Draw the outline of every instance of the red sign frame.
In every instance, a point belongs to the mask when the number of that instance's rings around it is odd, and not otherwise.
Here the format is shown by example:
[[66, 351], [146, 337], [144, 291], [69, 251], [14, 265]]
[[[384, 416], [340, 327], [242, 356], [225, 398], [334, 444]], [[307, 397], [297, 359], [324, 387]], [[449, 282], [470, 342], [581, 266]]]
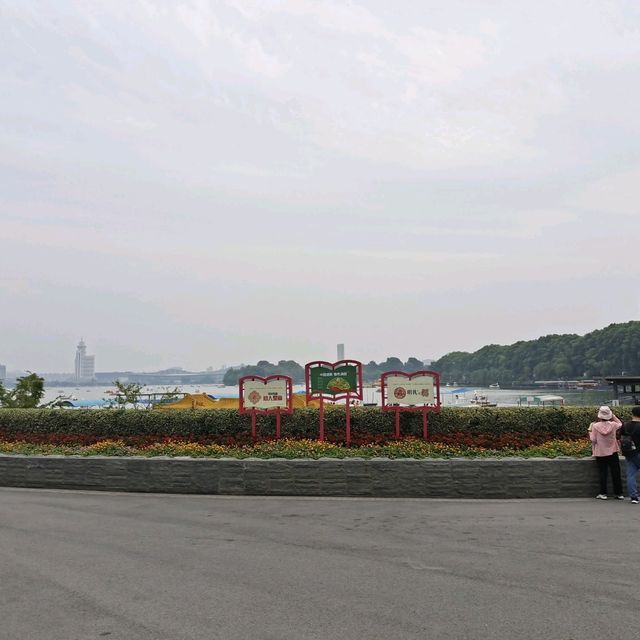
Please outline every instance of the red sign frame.
[[[346, 399], [346, 444], [349, 445], [351, 441], [350, 400], [363, 400], [363, 364], [359, 361], [347, 359], [343, 359], [335, 362], [321, 361], [322, 360], [309, 362], [305, 366], [305, 387], [307, 404], [310, 400], [319, 399], [320, 403], [319, 410], [319, 440], [324, 442], [324, 400], [328, 399], [334, 402], [338, 400]], [[313, 367], [322, 366], [334, 369], [340, 366], [345, 366], [347, 365], [353, 365], [357, 367], [357, 391], [354, 393], [348, 391], [343, 394], [336, 394], [336, 395], [310, 391], [310, 372]]]
[[[428, 437], [428, 413], [432, 412], [439, 413], [441, 408], [440, 376], [438, 372], [427, 370], [422, 370], [409, 373], [398, 370], [385, 372], [381, 375], [382, 411], [388, 411], [395, 412], [395, 437], [400, 439], [400, 413], [404, 411], [422, 412], [423, 418], [423, 437], [426, 441]], [[393, 404], [389, 404], [387, 393], [387, 377], [394, 376], [404, 377], [410, 380], [411, 378], [425, 375], [431, 376], [434, 380], [435, 388], [435, 404], [427, 404], [410, 406]]]
[[[293, 414], [293, 382], [290, 376], [275, 374], [264, 377], [256, 375], [243, 376], [238, 380], [239, 388], [239, 414], [251, 414], [251, 430], [252, 438], [256, 441], [256, 418], [257, 414], [276, 414], [276, 439], [280, 439], [281, 433], [281, 414]], [[258, 381], [265, 383], [273, 379], [285, 380], [286, 384], [286, 393], [287, 409], [270, 409], [246, 408], [244, 402], [244, 384], [246, 380]]]

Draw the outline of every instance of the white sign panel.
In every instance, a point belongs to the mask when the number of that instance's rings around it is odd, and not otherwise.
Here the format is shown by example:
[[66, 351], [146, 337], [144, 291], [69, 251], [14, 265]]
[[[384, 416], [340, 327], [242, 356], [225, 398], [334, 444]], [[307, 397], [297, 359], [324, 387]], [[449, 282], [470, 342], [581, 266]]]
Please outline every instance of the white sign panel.
[[243, 402], [246, 409], [281, 409], [285, 410], [288, 408], [287, 399], [287, 381], [283, 379], [282, 380], [272, 379], [265, 383], [259, 380], [245, 380], [243, 386]]
[[428, 404], [435, 404], [434, 383], [434, 378], [429, 375], [421, 375], [410, 378], [402, 376], [390, 376], [386, 377], [387, 394], [387, 404], [391, 405], [412, 406], [418, 406]]

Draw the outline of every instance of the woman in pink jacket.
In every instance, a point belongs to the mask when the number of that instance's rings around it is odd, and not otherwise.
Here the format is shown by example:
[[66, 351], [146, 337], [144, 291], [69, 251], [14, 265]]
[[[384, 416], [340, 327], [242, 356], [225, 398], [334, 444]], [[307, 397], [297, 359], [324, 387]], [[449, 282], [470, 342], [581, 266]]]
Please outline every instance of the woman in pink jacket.
[[624, 500], [619, 459], [619, 446], [617, 438], [617, 432], [622, 425], [621, 421], [616, 417], [608, 406], [601, 406], [598, 412], [598, 420], [590, 424], [588, 431], [592, 446], [592, 453], [598, 463], [600, 486], [600, 492], [595, 498], [607, 500], [607, 470], [610, 469], [613, 483], [614, 492], [617, 499]]

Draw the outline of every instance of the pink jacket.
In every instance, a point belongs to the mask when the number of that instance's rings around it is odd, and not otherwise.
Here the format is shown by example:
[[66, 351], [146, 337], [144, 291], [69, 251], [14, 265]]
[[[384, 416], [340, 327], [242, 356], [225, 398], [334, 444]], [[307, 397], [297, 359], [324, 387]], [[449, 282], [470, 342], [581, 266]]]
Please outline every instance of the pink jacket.
[[598, 421], [591, 423], [589, 430], [589, 436], [592, 443], [592, 455], [597, 457], [608, 456], [619, 452], [619, 444], [616, 435], [618, 429], [622, 426], [622, 422], [614, 415], [610, 421]]

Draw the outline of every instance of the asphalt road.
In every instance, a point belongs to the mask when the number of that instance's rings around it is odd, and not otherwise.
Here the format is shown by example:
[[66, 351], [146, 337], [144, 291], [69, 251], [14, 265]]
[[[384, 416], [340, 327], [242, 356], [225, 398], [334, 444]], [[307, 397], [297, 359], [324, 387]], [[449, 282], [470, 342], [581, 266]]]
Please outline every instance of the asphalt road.
[[525, 639], [636, 639], [640, 633], [640, 508], [627, 502], [584, 500], [455, 501], [451, 500], [274, 498], [151, 495], [0, 489], [0, 638], [10, 640], [68, 640], [297, 639]]

